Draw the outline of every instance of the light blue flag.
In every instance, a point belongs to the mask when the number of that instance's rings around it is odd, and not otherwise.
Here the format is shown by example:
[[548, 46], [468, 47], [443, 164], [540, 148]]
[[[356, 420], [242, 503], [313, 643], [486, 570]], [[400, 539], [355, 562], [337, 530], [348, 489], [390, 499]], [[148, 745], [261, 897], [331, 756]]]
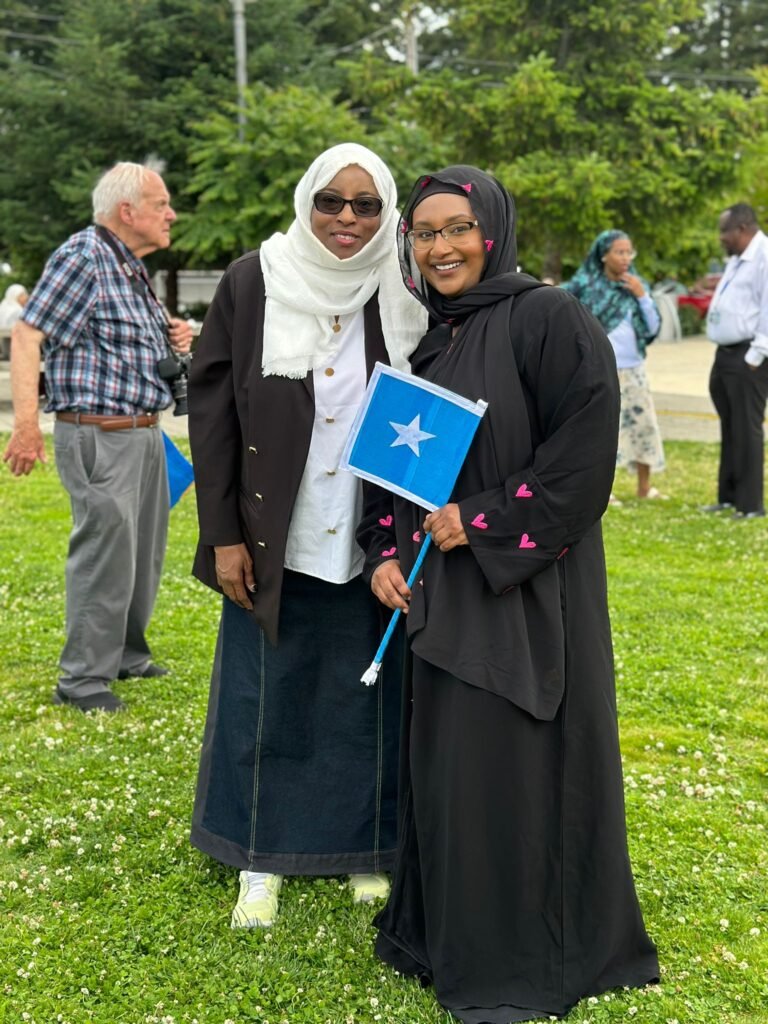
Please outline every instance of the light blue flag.
[[164, 431], [162, 434], [164, 442], [171, 509], [177, 503], [193, 481], [193, 468], [191, 464]]
[[[353, 425], [340, 461], [340, 467], [397, 494], [431, 511], [435, 511], [448, 501], [473, 438], [487, 407], [485, 400], [472, 401], [427, 381], [407, 375], [381, 363], [376, 363], [363, 402]], [[396, 608], [371, 664], [360, 680], [367, 685], [374, 685], [380, 670], [384, 654], [401, 613]], [[407, 581], [409, 587], [413, 586], [431, 544], [431, 534], [427, 534]]]
[[378, 362], [370, 379], [367, 390], [342, 454], [340, 467], [395, 493], [433, 512], [448, 501], [467, 452], [487, 405], [483, 400], [472, 401], [434, 384], [405, 374]]

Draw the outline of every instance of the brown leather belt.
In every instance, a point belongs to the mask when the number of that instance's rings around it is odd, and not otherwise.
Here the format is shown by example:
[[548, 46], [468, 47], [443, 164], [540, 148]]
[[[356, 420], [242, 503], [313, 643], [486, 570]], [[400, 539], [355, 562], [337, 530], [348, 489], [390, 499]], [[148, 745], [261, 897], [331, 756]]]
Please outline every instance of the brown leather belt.
[[102, 415], [71, 412], [56, 412], [56, 419], [61, 421], [78, 425], [92, 425], [97, 426], [103, 431], [110, 431], [149, 427], [155, 427], [159, 421], [159, 415], [155, 413], [145, 413], [134, 415]]

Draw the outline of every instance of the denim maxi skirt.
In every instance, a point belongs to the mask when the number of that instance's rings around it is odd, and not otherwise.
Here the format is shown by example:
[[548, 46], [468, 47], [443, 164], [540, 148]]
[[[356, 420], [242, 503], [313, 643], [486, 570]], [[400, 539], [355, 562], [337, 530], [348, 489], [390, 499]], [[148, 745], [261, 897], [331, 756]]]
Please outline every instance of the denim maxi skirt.
[[198, 849], [223, 863], [241, 869], [291, 874], [324, 875], [386, 871], [393, 866], [396, 841], [396, 798], [402, 664], [402, 636], [394, 637], [375, 686], [367, 687], [359, 679], [373, 658], [386, 621], [383, 610], [359, 576], [346, 584], [335, 584], [286, 570], [281, 601], [279, 644], [273, 648], [250, 614], [225, 598], [215, 656], [190, 840]]

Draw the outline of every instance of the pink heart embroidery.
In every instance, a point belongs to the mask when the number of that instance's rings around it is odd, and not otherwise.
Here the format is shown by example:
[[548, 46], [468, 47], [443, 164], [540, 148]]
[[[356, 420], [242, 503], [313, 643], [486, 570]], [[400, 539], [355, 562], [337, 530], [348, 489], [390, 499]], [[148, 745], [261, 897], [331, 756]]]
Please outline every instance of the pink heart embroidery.
[[406, 234], [408, 230], [408, 224], [407, 222], [404, 218], [401, 223], [401, 225], [400, 229], [402, 234]]
[[459, 186], [463, 189], [468, 193], [471, 193], [472, 189], [472, 184], [470, 183], [469, 183]]
[[406, 281], [407, 286], [412, 289], [415, 289], [415, 283], [412, 277], [409, 276]]
[[487, 529], [488, 525], [485, 521], [485, 513], [480, 513], [471, 521], [471, 525], [479, 529]]
[[389, 557], [393, 555], [397, 552], [397, 547], [393, 547], [390, 549], [382, 551], [382, 557]]
[[532, 549], [537, 547], [536, 543], [530, 539], [528, 534], [524, 533], [521, 538], [519, 545], [519, 549]]
[[412, 538], [414, 542], [419, 543], [421, 540], [421, 535], [420, 531], [417, 531], [413, 533]]
[[383, 526], [388, 527], [392, 525], [393, 520], [393, 516], [390, 514], [385, 517], [379, 519], [379, 523]]
[[431, 180], [431, 176], [427, 176], [422, 180], [420, 188], [424, 188], [428, 185]]
[[485, 239], [485, 244], [486, 250], [489, 254], [492, 249], [494, 244], [494, 240], [490, 239]]
[[515, 496], [518, 498], [529, 498], [533, 496], [532, 491], [528, 489], [527, 484], [523, 482], [517, 490]]

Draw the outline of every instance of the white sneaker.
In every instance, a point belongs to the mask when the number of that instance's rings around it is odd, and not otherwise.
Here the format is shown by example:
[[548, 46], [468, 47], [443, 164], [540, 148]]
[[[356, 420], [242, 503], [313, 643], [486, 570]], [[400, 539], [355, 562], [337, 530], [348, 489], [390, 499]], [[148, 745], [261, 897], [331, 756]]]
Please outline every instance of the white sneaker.
[[368, 903], [378, 899], [385, 899], [389, 896], [390, 884], [388, 875], [380, 873], [373, 874], [358, 874], [349, 876], [351, 886], [353, 893], [353, 903]]
[[283, 880], [282, 875], [259, 872], [240, 871], [239, 876], [240, 889], [238, 899], [231, 916], [231, 928], [245, 928], [268, 927], [272, 925], [277, 914], [278, 896]]

